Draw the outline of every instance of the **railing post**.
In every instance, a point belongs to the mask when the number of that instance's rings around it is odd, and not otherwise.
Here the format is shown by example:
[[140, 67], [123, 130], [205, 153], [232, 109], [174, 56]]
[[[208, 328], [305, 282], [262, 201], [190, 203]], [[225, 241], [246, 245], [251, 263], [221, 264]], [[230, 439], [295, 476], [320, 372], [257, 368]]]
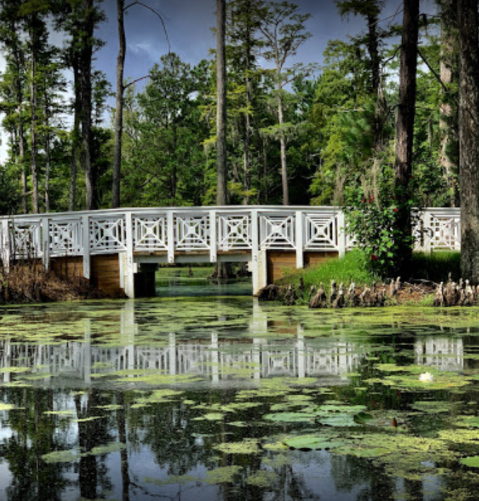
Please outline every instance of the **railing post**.
[[125, 215], [126, 231], [126, 261], [123, 266], [124, 278], [124, 289], [125, 293], [128, 298], [135, 298], [134, 276], [135, 272], [134, 257], [134, 245], [133, 222], [133, 216], [131, 212], [127, 212]]
[[215, 210], [211, 210], [209, 215], [210, 219], [210, 263], [217, 263], [217, 227], [216, 214], [217, 214]]
[[[424, 251], [432, 254], [433, 248], [433, 240], [434, 234], [432, 228], [432, 220], [431, 213], [427, 210], [423, 212], [423, 227]], [[453, 229], [452, 230], [453, 233]]]
[[259, 214], [257, 210], [251, 210], [252, 254], [252, 270], [253, 294], [257, 294], [261, 289], [267, 285], [268, 278], [267, 275], [267, 258], [266, 251], [260, 249], [260, 244], [261, 238], [259, 232]]
[[168, 263], [174, 264], [175, 260], [175, 239], [174, 216], [174, 212], [171, 210], [167, 212], [167, 243]]
[[82, 215], [82, 235], [83, 257], [83, 274], [84, 278], [89, 279], [91, 274], [90, 261], [90, 232], [89, 215]]
[[42, 231], [42, 251], [43, 263], [44, 269], [48, 271], [50, 266], [50, 239], [49, 224], [49, 220], [47, 217], [43, 217], [41, 221]]
[[0, 238], [0, 244], [1, 242], [0, 250], [1, 252], [0, 257], [3, 263], [3, 269], [7, 274], [9, 270], [11, 255], [9, 219], [4, 219], [6, 220], [1, 221], [0, 228], [1, 233]]
[[346, 225], [344, 213], [341, 209], [337, 216], [337, 220], [338, 248], [339, 258], [345, 257], [346, 252], [347, 243], [346, 230]]
[[304, 232], [303, 215], [302, 211], [296, 211], [296, 239], [295, 237], [296, 243], [296, 268], [300, 269], [304, 268]]

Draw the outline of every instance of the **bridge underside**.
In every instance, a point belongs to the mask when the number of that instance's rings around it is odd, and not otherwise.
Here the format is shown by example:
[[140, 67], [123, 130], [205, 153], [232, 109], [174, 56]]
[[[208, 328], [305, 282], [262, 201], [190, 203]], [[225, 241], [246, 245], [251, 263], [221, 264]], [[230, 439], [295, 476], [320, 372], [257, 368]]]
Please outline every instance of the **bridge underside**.
[[[90, 256], [90, 281], [93, 287], [101, 291], [109, 297], [155, 297], [155, 274], [159, 265], [167, 265], [169, 261], [167, 253], [139, 253], [133, 255], [133, 265], [129, 266], [126, 252], [116, 254], [104, 254]], [[217, 253], [217, 263], [247, 263], [248, 269], [252, 274], [252, 293], [256, 294], [261, 288], [286, 276], [297, 268], [297, 253], [289, 251], [263, 251], [258, 254], [258, 259], [254, 262], [251, 254], [247, 252], [237, 252]], [[50, 269], [59, 276], [65, 278], [77, 276], [84, 276], [84, 258], [76, 256], [55, 257], [50, 260]], [[199, 264], [210, 263], [210, 253], [194, 252], [175, 253], [175, 264]], [[304, 256], [304, 267], [318, 266], [330, 260], [338, 257], [338, 252], [306, 252]], [[38, 259], [38, 265], [42, 267], [42, 262]], [[31, 266], [30, 260], [27, 266]]]

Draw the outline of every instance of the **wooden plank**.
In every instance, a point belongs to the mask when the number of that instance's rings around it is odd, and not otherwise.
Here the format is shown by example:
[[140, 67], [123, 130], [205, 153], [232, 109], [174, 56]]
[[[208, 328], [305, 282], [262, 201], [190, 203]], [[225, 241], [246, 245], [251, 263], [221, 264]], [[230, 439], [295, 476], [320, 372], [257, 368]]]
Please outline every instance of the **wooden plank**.
[[112, 255], [99, 255], [91, 256], [91, 284], [109, 296], [118, 297], [124, 295], [124, 291], [120, 286], [120, 267], [117, 253]]

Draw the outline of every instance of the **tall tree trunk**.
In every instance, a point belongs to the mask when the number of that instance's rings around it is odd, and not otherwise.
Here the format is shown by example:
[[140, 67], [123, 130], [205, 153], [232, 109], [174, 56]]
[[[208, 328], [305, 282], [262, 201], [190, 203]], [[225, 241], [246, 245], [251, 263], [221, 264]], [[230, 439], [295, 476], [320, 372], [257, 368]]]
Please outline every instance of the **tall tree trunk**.
[[36, 56], [35, 52], [36, 48], [36, 32], [35, 19], [33, 19], [30, 31], [31, 55], [30, 89], [31, 125], [30, 133], [31, 155], [32, 192], [32, 198], [33, 212], [37, 215], [39, 212], [38, 172], [37, 158], [36, 131], [37, 97], [36, 72]]
[[[280, 137], [281, 172], [282, 178], [283, 205], [289, 205], [289, 195], [288, 178], [287, 167], [286, 144], [286, 139], [285, 134], [281, 130]], [[277, 86], [278, 94], [278, 121], [281, 128], [285, 120], [284, 119], [283, 105], [281, 93], [282, 90], [279, 81]], [[278, 72], [278, 78], [280, 78], [280, 74]]]
[[[26, 151], [24, 130], [23, 117], [23, 89], [21, 73], [24, 63], [24, 59], [20, 50], [17, 44], [15, 44], [13, 51], [17, 73], [15, 77], [15, 87], [18, 115], [18, 122], [17, 126], [19, 155], [18, 156], [18, 163], [21, 167], [21, 187], [22, 191], [21, 195], [22, 203], [22, 210], [23, 214], [28, 214], [27, 185], [27, 175], [25, 161], [25, 151]], [[17, 29], [15, 22], [11, 21], [10, 28], [14, 34]]]
[[73, 63], [72, 63], [74, 78], [74, 122], [72, 134], [72, 148], [71, 155], [70, 178], [69, 201], [69, 211], [74, 211], [76, 207], [77, 175], [78, 165], [78, 148], [80, 133], [81, 107], [81, 99], [80, 90], [81, 86], [80, 75], [78, 65], [78, 61], [73, 54]]
[[[441, 81], [446, 85], [453, 83], [453, 72], [452, 68], [455, 51], [455, 47], [456, 37], [451, 26], [457, 24], [457, 0], [441, 0], [440, 6], [441, 10], [441, 41], [440, 64], [440, 75]], [[453, 118], [453, 108], [447, 97], [443, 92], [444, 97], [440, 107], [440, 120], [439, 127], [441, 135], [440, 160], [440, 165], [443, 169], [446, 183], [452, 189], [451, 203], [452, 207], [458, 205], [459, 192], [456, 179], [457, 167], [451, 160], [447, 151], [452, 138], [457, 135], [454, 130], [451, 123]]]
[[247, 19], [245, 47], [245, 66], [244, 70], [246, 75], [245, 81], [246, 85], [246, 105], [247, 111], [245, 116], [244, 131], [244, 191], [246, 192], [243, 198], [243, 204], [248, 205], [250, 201], [250, 197], [249, 193], [251, 189], [251, 116], [249, 112], [252, 99], [252, 84], [250, 75], [252, 58], [251, 49], [252, 27], [251, 29], [250, 19], [251, 4], [249, 0], [246, 3], [245, 9], [247, 13]]
[[217, 205], [226, 205], [227, 201], [227, 165], [226, 128], [227, 120], [226, 97], [226, 60], [225, 43], [226, 11], [225, 0], [217, 0]]
[[468, 279], [475, 284], [479, 284], [479, 56], [478, 33], [478, 0], [458, 0], [458, 23], [460, 27], [459, 34], [460, 75], [459, 88], [460, 99], [459, 104], [459, 127], [461, 186], [461, 269], [463, 278]]
[[398, 255], [399, 259], [398, 266], [401, 272], [410, 261], [412, 249], [410, 240], [412, 235], [410, 207], [408, 203], [410, 195], [409, 184], [412, 172], [413, 139], [415, 112], [418, 39], [419, 9], [419, 0], [404, 0], [404, 6], [400, 66], [399, 98], [396, 128], [395, 166], [394, 164], [396, 196], [398, 201], [397, 226], [399, 233], [399, 250]]
[[118, 208], [120, 205], [120, 185], [121, 173], [122, 151], [123, 113], [124, 85], [123, 81], [126, 50], [126, 42], [124, 26], [124, 0], [117, 0], [118, 36], [119, 34], [119, 50], [117, 60], [117, 79], [116, 102], [115, 127], [115, 137], [114, 154], [113, 173], [112, 196], [112, 208]]
[[91, 137], [92, 117], [92, 87], [91, 76], [92, 64], [94, 24], [93, 17], [93, 0], [82, 0], [83, 16], [83, 35], [80, 62], [81, 85], [82, 135], [82, 158], [85, 175], [86, 203], [86, 210], [92, 210], [96, 209], [95, 185], [92, 164], [92, 153], [91, 149], [92, 145]]
[[367, 17], [369, 37], [368, 40], [368, 50], [371, 61], [371, 79], [372, 89], [373, 93], [377, 95], [379, 90], [380, 82], [380, 61], [378, 45], [378, 16], [374, 14], [369, 14]]
[[48, 213], [50, 212], [50, 185], [51, 163], [50, 136], [50, 110], [48, 96], [48, 92], [45, 98], [45, 126], [46, 130], [45, 147], [45, 161], [46, 165], [45, 178], [45, 212]]

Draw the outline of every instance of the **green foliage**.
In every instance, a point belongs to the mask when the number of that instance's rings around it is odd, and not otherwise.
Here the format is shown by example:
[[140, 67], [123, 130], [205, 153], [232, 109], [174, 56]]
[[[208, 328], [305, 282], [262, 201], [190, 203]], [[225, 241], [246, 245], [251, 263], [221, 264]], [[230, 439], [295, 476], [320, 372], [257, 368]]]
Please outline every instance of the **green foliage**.
[[383, 277], [391, 277], [397, 272], [398, 264], [401, 260], [401, 253], [406, 246], [412, 250], [414, 239], [412, 233], [403, 233], [398, 223], [401, 213], [416, 213], [414, 201], [409, 198], [403, 205], [397, 200], [401, 197], [392, 194], [393, 190], [382, 190], [377, 198], [373, 195], [367, 196], [363, 190], [349, 190], [347, 204], [344, 208], [349, 235], [354, 235], [357, 243], [369, 259], [369, 267]]
[[378, 278], [368, 266], [369, 261], [366, 255], [361, 250], [353, 250], [340, 259], [331, 259], [324, 263], [317, 266], [313, 266], [293, 273], [283, 280], [284, 283], [297, 283], [301, 276], [307, 289], [313, 285], [317, 287], [322, 282], [327, 290], [330, 284], [333, 279], [338, 283], [343, 282], [348, 285], [351, 281], [359, 285], [370, 285]]

